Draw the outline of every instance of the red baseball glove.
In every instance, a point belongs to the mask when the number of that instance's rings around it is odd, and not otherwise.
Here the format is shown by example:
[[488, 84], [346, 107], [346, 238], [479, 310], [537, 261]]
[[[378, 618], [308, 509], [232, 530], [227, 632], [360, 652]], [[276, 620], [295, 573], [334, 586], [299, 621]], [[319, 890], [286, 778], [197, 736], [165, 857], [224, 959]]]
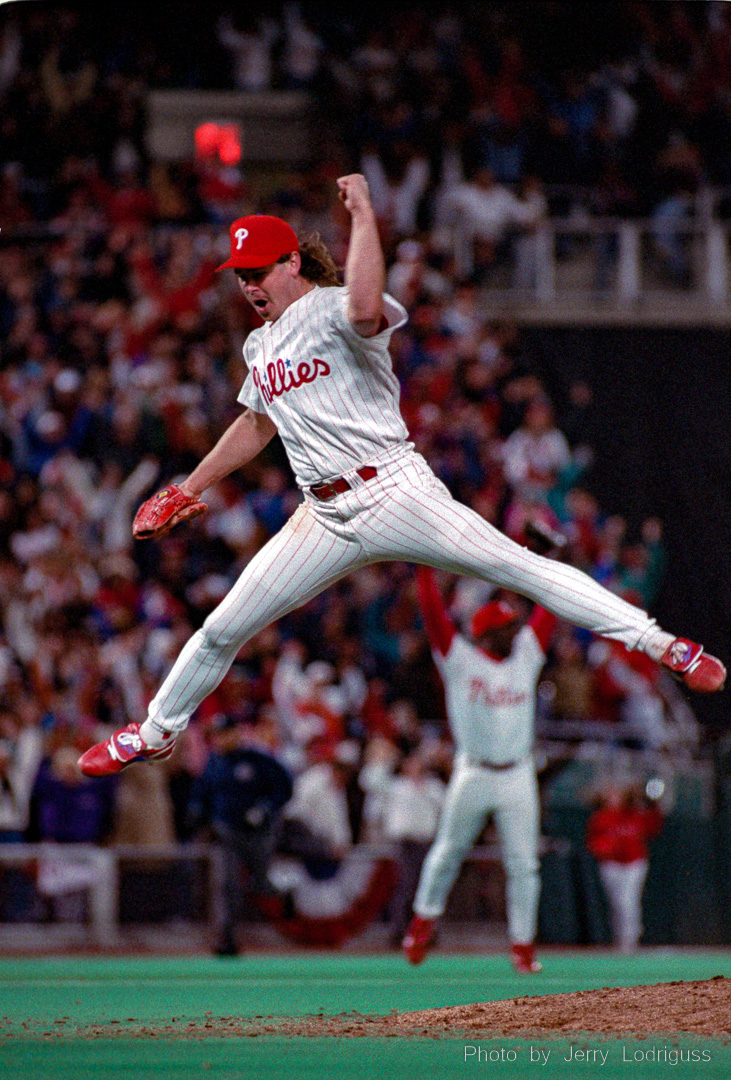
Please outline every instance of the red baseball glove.
[[207, 511], [208, 507], [196, 497], [186, 495], [177, 485], [173, 484], [159, 491], [140, 506], [133, 521], [133, 534], [138, 540], [162, 536], [179, 523], [194, 518]]

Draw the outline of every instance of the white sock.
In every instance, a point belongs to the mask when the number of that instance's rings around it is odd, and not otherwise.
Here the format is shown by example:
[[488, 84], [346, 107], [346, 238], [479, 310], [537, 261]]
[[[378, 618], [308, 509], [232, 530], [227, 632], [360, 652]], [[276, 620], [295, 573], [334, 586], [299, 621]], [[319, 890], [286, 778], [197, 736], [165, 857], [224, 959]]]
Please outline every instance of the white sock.
[[659, 629], [654, 629], [646, 640], [641, 640], [638, 644], [637, 649], [644, 652], [652, 659], [659, 662], [670, 644], [676, 639], [675, 636]]
[[139, 732], [140, 735], [148, 747], [157, 748], [164, 747], [176, 733], [168, 731], [160, 726], [154, 721], [148, 718], [141, 724]]

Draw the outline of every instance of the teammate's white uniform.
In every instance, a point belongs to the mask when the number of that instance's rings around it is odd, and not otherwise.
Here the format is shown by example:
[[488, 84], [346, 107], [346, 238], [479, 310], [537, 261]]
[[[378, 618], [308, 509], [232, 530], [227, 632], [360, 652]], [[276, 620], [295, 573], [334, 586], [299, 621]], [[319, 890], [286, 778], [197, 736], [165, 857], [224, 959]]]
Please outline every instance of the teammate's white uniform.
[[[287, 307], [282, 316], [249, 334], [244, 351], [250, 370], [238, 400], [265, 414], [277, 425], [305, 500], [278, 534], [253, 557], [227, 596], [186, 644], [150, 706], [149, 718], [155, 731], [180, 732], [199, 703], [215, 688], [247, 639], [355, 569], [377, 561], [395, 560], [426, 564], [486, 580], [528, 597], [568, 621], [636, 648], [657, 631], [655, 619], [609, 592], [574, 567], [537, 556], [506, 537], [470, 508], [454, 500], [409, 441], [398, 407], [398, 383], [392, 371], [387, 347], [392, 331], [406, 320], [406, 310], [386, 295], [382, 307], [389, 326], [373, 337], [361, 337], [348, 320], [346, 288], [317, 286]], [[351, 488], [322, 502], [308, 488], [343, 477]], [[378, 472], [366, 481], [355, 471], [368, 463]]]
[[532, 755], [536, 686], [546, 658], [533, 628], [525, 625], [514, 639], [510, 655], [502, 660], [494, 659], [456, 633], [445, 656], [434, 648], [433, 656], [444, 683], [448, 719], [457, 752], [435, 840], [423, 864], [414, 904], [415, 913], [431, 921], [442, 915], [457, 874], [489, 817], [494, 812], [506, 876], [506, 899], [509, 939], [514, 943], [532, 943], [535, 937], [540, 886], [538, 855], [539, 823], [538, 789]]

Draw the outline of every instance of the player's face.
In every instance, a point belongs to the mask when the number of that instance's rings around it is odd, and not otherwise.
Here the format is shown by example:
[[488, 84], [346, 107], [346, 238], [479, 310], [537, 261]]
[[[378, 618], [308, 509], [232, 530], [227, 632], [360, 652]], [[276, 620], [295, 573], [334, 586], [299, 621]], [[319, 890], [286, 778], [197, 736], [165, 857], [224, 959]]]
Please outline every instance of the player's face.
[[246, 298], [265, 322], [274, 322], [294, 300], [298, 299], [300, 295], [296, 282], [300, 264], [298, 255], [294, 253], [286, 262], [278, 262], [261, 268], [251, 269], [236, 269], [236, 273], [240, 287]]
[[520, 629], [521, 624], [517, 620], [502, 627], [490, 631], [481, 636], [478, 642], [487, 651], [502, 657], [506, 657], [510, 654], [514, 640]]

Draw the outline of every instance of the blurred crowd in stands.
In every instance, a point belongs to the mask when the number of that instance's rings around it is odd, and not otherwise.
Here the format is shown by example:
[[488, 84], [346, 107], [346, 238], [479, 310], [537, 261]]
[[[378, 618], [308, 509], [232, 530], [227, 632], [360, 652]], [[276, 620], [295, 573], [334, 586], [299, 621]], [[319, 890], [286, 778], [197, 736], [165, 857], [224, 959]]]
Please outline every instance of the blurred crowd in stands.
[[[39, 4], [4, 14], [0, 40], [1, 160], [19, 164], [21, 185], [32, 198], [34, 214], [50, 215], [58, 199], [43, 198], [43, 181], [58, 174], [69, 155], [93, 153], [108, 176], [149, 169], [143, 138], [145, 91], [175, 87], [245, 91], [304, 90], [312, 95], [322, 129], [330, 134], [325, 151], [344, 154], [350, 166], [363, 165], [375, 182], [382, 214], [397, 231], [410, 234], [450, 213], [444, 195], [456, 188], [461, 201], [482, 211], [481, 195], [486, 173], [498, 184], [532, 192], [540, 184], [566, 188], [552, 209], [569, 209], [575, 186], [591, 189], [588, 209], [602, 214], [646, 214], [696, 191], [704, 182], [722, 188], [731, 184], [731, 165], [726, 149], [731, 139], [731, 17], [726, 3], [626, 2], [603, 4], [601, 22], [587, 8], [561, 3], [464, 3], [448, 7], [396, 4], [374, 24], [369, 12], [334, 12], [318, 3], [271, 3], [263, 14], [219, 1], [207, 6], [186, 5], [182, 33], [170, 34], [171, 5], [161, 4], [139, 24], [124, 11], [96, 13], [55, 5], [51, 13]], [[153, 169], [154, 185], [173, 199], [166, 169]], [[318, 193], [301, 189], [288, 192], [293, 202], [316, 203]], [[184, 189], [193, 180], [184, 168]]]
[[[245, 376], [241, 346], [255, 319], [230, 277], [213, 273], [226, 248], [228, 221], [250, 210], [280, 213], [300, 231], [318, 230], [342, 263], [348, 225], [333, 178], [355, 167], [368, 175], [388, 255], [388, 288], [409, 310], [410, 322], [393, 336], [392, 352], [411, 438], [453, 493], [521, 543], [529, 521], [567, 540], [559, 555], [651, 611], [664, 575], [662, 524], [650, 516], [635, 536], [622, 518], [606, 514], [583, 480], [593, 458], [583, 434], [592, 388], [579, 382], [571, 390], [572, 409], [558, 420], [537, 366], [510, 318], [485, 319], [477, 279], [460, 279], [438, 245], [438, 231], [454, 212], [481, 214], [488, 262], [507, 228], [529, 229], [546, 207], [543, 184], [591, 185], [601, 212], [646, 213], [683, 185], [731, 183], [731, 11], [728, 4], [610, 4], [599, 21], [591, 5], [478, 4], [440, 14], [399, 9], [366, 32], [364, 15], [319, 16], [315, 6], [288, 5], [265, 16], [198, 7], [186, 34], [171, 34], [157, 11], [136, 27], [114, 12], [90, 17], [55, 5], [10, 5], [0, 29], [0, 838], [154, 843], [190, 837], [189, 800], [210, 753], [210, 734], [224, 716], [246, 745], [277, 756], [295, 777], [291, 809], [339, 855], [364, 838], [428, 843], [437, 817], [403, 812], [410, 799], [435, 806], [449, 769], [449, 740], [439, 683], [420, 620], [411, 566], [390, 563], [361, 570], [245, 644], [223, 684], [200, 708], [168, 767], [128, 769], [117, 781], [83, 782], [72, 763], [106, 729], [138, 720], [182, 645], [223, 596], [250, 557], [283, 523], [301, 499], [277, 440], [254, 462], [207, 493], [210, 514], [156, 542], [133, 543], [130, 524], [137, 505], [159, 486], [190, 471], [237, 413], [236, 396]], [[334, 138], [319, 164], [293, 172], [263, 194], [235, 166], [208, 159], [167, 166], [149, 160], [144, 142], [145, 90], [177, 86], [306, 89], [315, 94]], [[633, 724], [638, 745], [663, 746], [695, 737], [688, 706], [648, 659], [561, 625], [540, 694], [544, 719]], [[484, 582], [443, 580], [460, 624], [491, 594]], [[571, 33], [560, 20], [571, 7]]]

